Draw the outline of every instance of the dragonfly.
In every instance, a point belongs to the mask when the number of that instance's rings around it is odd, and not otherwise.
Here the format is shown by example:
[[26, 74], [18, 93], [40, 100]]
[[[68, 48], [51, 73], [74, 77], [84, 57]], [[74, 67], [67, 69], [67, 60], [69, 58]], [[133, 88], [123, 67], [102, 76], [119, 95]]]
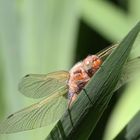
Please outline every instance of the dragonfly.
[[[4, 120], [0, 123], [0, 133], [13, 133], [22, 131], [29, 130], [45, 126], [47, 126], [58, 121], [67, 109], [71, 107], [76, 100], [80, 92], [88, 82], [91, 78], [101, 66], [103, 62], [111, 53], [116, 47], [117, 49], [118, 44], [107, 48], [99, 52], [95, 55], [90, 55], [86, 57], [83, 61], [81, 61], [74, 65], [70, 71], [58, 71], [46, 74], [29, 74], [23, 77], [20, 82], [18, 88], [21, 93], [28, 97], [36, 99], [40, 99], [43, 98], [41, 101], [18, 111], [10, 115]], [[129, 69], [130, 67], [128, 63]]]

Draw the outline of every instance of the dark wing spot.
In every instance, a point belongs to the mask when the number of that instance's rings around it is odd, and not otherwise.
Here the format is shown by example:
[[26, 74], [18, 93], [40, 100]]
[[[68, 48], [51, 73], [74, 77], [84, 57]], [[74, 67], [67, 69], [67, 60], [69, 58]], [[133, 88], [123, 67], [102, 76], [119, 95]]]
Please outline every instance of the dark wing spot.
[[7, 119], [11, 118], [11, 117], [15, 115], [13, 114], [12, 114], [8, 116]]
[[25, 77], [29, 77], [31, 75], [28, 74], [26, 75], [25, 76]]

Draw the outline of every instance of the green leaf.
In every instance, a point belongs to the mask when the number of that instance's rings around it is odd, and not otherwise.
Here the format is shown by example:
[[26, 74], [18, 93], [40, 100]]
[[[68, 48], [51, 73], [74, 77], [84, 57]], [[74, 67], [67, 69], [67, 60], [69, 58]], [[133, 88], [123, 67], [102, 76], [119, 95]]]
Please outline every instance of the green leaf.
[[130, 121], [123, 129], [114, 139], [115, 140], [123, 140], [121, 139], [126, 140], [136, 140], [140, 139], [140, 111], [138, 112], [137, 113]]
[[140, 23], [138, 23], [129, 33], [122, 41], [119, 45], [105, 61], [101, 67], [91, 80], [87, 85], [84, 90], [82, 90], [78, 99], [71, 108], [70, 111], [68, 108], [68, 110], [57, 124], [50, 134], [47, 138], [47, 140], [58, 139], [56, 140], [69, 139], [83, 140], [88, 139], [88, 138], [98, 122], [103, 112], [106, 108], [113, 94], [112, 90], [113, 91], [121, 73], [123, 66], [126, 61], [131, 50], [133, 44], [135, 40], [140, 29]]

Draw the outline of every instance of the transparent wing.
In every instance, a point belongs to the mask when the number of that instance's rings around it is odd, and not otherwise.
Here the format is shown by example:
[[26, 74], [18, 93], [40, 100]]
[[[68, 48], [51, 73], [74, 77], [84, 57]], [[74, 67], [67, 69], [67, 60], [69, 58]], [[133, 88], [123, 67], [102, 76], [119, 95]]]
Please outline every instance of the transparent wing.
[[139, 77], [138, 73], [139, 74], [140, 73], [136, 72], [140, 70], [140, 57], [136, 57], [138, 58], [134, 58], [132, 59], [127, 61], [124, 65], [121, 73], [120, 78], [114, 90], [115, 92], [117, 90], [125, 84], [134, 79], [135, 78]]
[[[132, 79], [136, 78], [137, 74], [137, 72], [140, 68], [140, 57], [136, 57], [138, 58], [128, 59], [128, 60], [124, 65], [121, 73], [120, 78], [114, 90], [115, 91], [117, 90], [125, 84], [132, 80]], [[95, 55], [98, 55], [102, 60], [106, 59], [107, 56], [110, 55], [112, 51], [116, 48], [117, 48], [118, 44], [116, 44], [110, 47], [108, 47], [102, 50]]]
[[119, 45], [117, 44], [110, 46], [100, 51], [95, 55], [99, 56], [102, 60], [105, 60], [106, 57], [111, 54], [111, 52]]
[[[43, 100], [38, 103], [37, 103], [19, 111], [13, 114], [12, 114], [8, 117], [1, 123], [0, 124], [0, 133], [11, 133], [28, 130], [44, 126], [49, 125], [56, 122], [60, 119], [62, 115], [65, 111], [67, 107], [67, 99], [63, 96], [65, 95], [60, 95], [61, 93], [56, 93], [50, 97]], [[63, 92], [62, 90], [63, 94], [67, 92], [67, 89], [62, 89], [64, 90]]]
[[26, 96], [34, 98], [38, 98], [47, 97], [58, 91], [59, 93], [59, 90], [67, 85], [67, 81], [69, 78], [69, 73], [66, 71], [56, 71], [58, 72], [54, 72], [47, 74], [32, 74], [26, 75], [26, 76], [22, 78], [21, 82], [19, 84], [19, 91]]

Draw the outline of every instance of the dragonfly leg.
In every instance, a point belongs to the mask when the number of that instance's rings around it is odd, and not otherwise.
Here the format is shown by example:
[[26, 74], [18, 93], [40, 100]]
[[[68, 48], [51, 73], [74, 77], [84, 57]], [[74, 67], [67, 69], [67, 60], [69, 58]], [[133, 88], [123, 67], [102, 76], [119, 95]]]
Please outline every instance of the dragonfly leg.
[[88, 94], [87, 93], [85, 88], [83, 88], [83, 90], [85, 93], [87, 97], [93, 106], [93, 103]]
[[70, 108], [72, 104], [77, 98], [77, 94], [75, 93], [68, 93], [68, 97], [69, 95], [68, 99], [69, 97], [68, 108]]

